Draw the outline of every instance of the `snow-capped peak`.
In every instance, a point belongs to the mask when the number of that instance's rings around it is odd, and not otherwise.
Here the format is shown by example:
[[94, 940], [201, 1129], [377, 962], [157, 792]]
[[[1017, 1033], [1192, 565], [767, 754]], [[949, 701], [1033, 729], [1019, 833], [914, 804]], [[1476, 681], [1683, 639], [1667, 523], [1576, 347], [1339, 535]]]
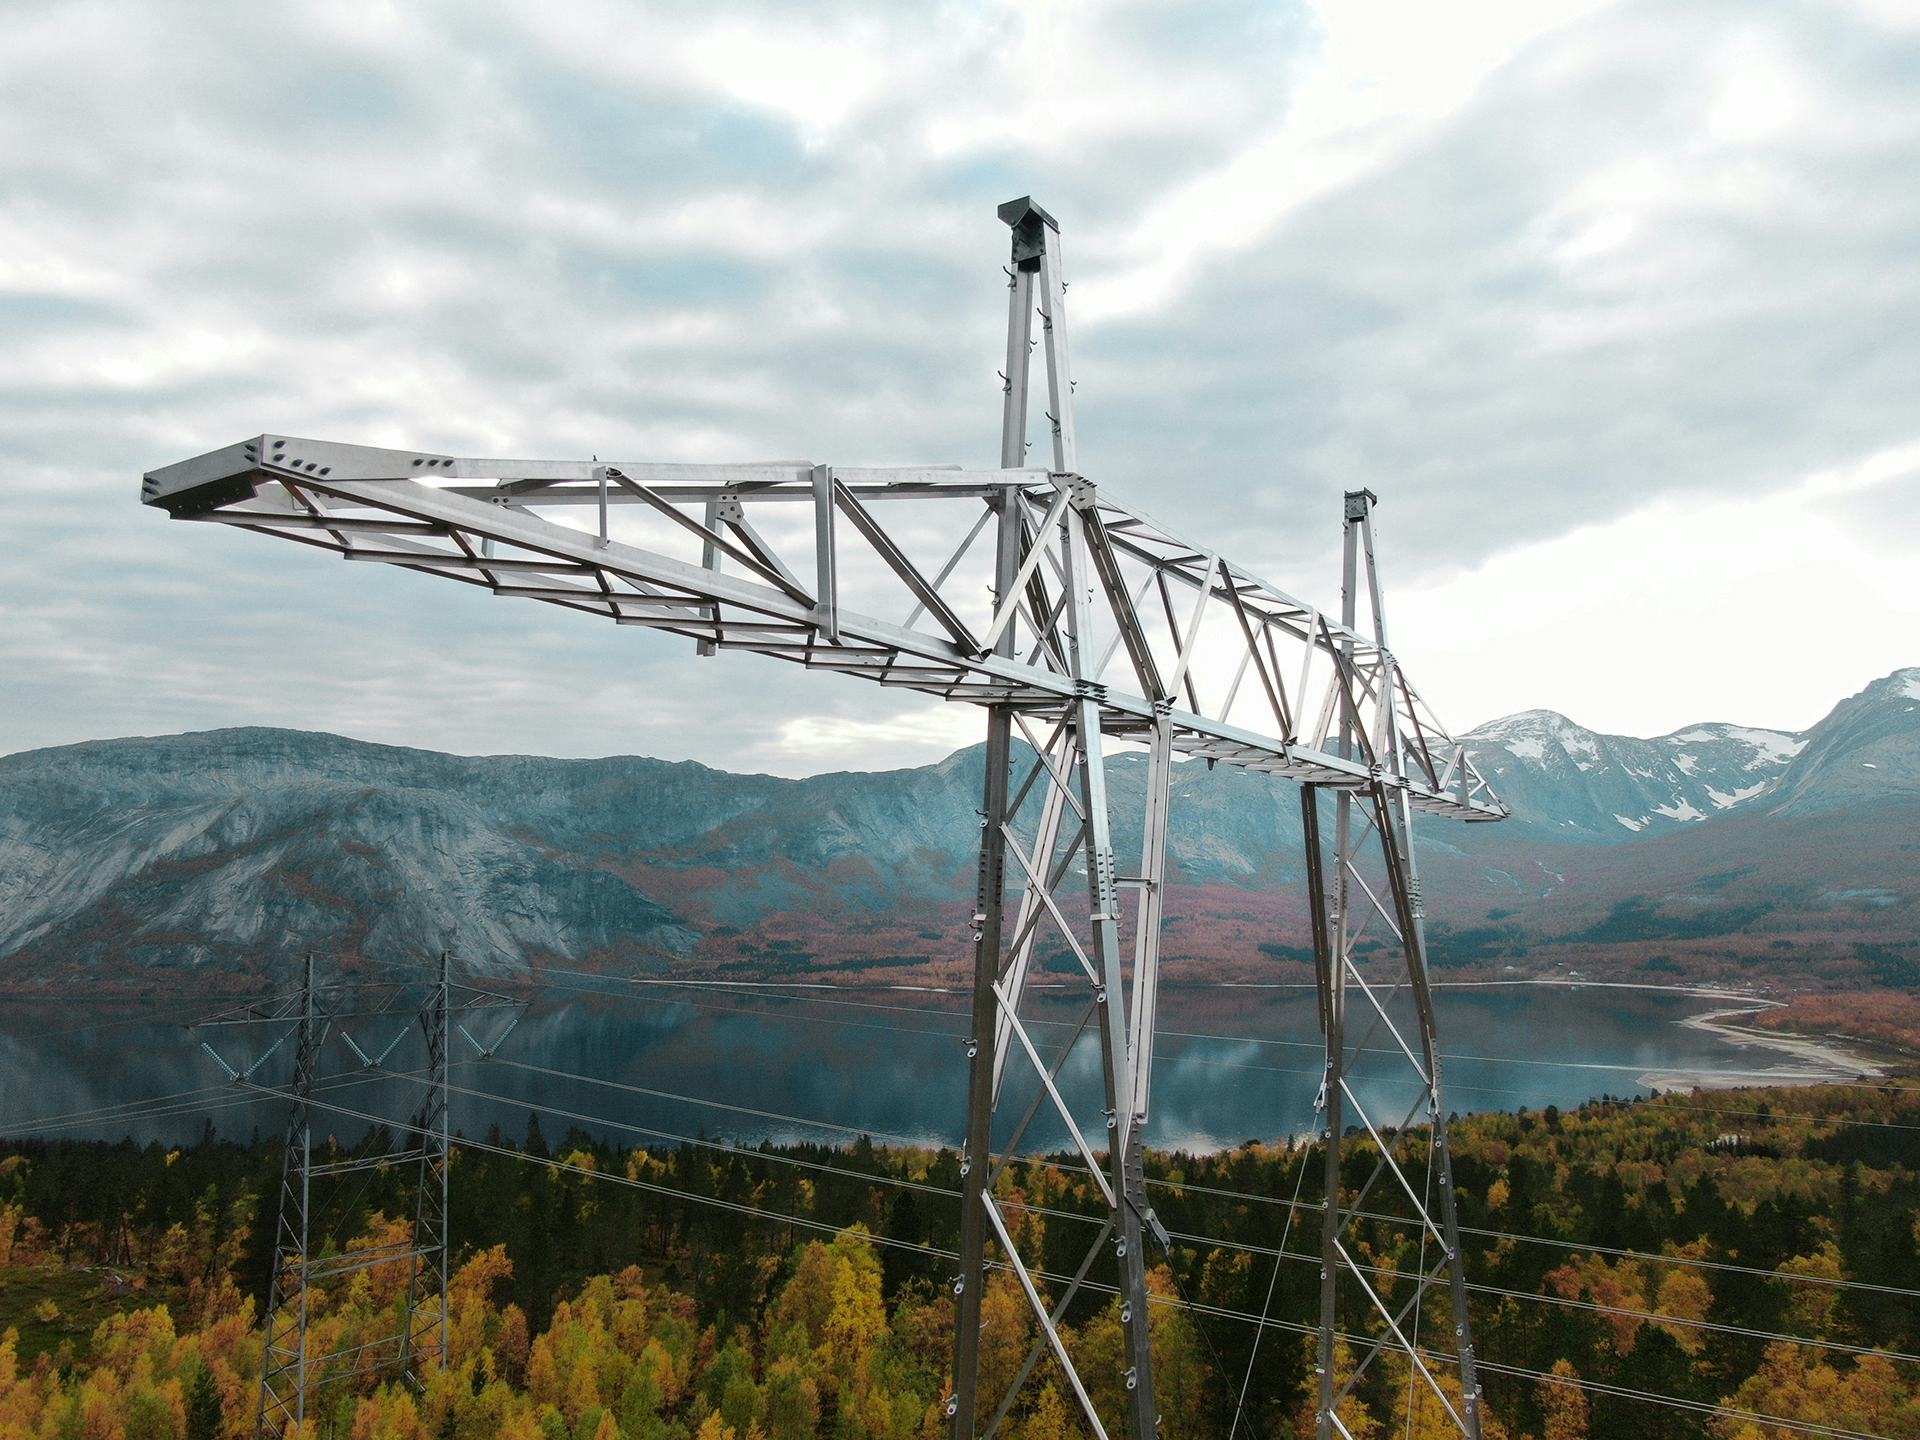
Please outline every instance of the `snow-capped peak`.
[[1568, 732], [1584, 735], [1590, 733], [1563, 714], [1549, 709], [1530, 709], [1512, 714], [1485, 723], [1470, 732], [1473, 736], [1485, 738], [1502, 738], [1508, 735], [1536, 736], [1544, 734], [1557, 735]]
[[1599, 734], [1552, 710], [1529, 710], [1488, 722], [1468, 735], [1477, 761], [1519, 816], [1545, 818], [1604, 840], [1695, 824], [1758, 799], [1772, 787], [1784, 765], [1806, 745], [1802, 737], [1785, 732], [1721, 723], [1696, 725], [1653, 739]]
[[1596, 735], [1558, 712], [1535, 708], [1486, 723], [1471, 733], [1470, 738], [1499, 745], [1517, 758], [1533, 761], [1542, 761], [1549, 750], [1556, 748], [1572, 759], [1584, 771], [1599, 762], [1600, 744]]

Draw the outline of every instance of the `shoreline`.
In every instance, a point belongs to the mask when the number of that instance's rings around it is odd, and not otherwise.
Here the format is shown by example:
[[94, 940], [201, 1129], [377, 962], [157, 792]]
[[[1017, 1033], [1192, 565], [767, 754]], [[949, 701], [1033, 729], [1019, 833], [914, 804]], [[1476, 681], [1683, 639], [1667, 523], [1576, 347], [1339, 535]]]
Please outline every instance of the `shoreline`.
[[1827, 1083], [1883, 1079], [1888, 1073], [1884, 1066], [1861, 1053], [1825, 1039], [1761, 1030], [1731, 1022], [1783, 1004], [1777, 1001], [1754, 1002], [1750, 997], [1746, 1003], [1680, 1019], [1679, 1025], [1713, 1035], [1737, 1048], [1770, 1050], [1816, 1068], [1815, 1073], [1782, 1069], [1777, 1074], [1755, 1079], [1752, 1075], [1726, 1076], [1709, 1069], [1651, 1070], [1638, 1078], [1657, 1093], [1673, 1090], [1746, 1088], [1757, 1085], [1807, 1086]]

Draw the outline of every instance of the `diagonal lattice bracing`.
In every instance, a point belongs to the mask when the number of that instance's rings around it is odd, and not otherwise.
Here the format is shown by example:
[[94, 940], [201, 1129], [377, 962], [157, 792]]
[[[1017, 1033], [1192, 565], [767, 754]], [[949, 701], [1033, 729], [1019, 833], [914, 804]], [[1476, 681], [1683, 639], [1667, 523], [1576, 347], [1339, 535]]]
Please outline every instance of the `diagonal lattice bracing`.
[[[1479, 1431], [1410, 822], [1416, 812], [1472, 821], [1502, 819], [1506, 810], [1412, 685], [1386, 642], [1367, 491], [1348, 495], [1344, 603], [1331, 615], [1109, 496], [1080, 471], [1058, 225], [1026, 198], [1000, 208], [1012, 234], [1001, 451], [996, 468], [727, 465], [474, 458], [263, 435], [147, 474], [141, 498], [178, 518], [240, 528], [688, 640], [700, 655], [740, 650], [987, 710], [953, 1395], [947, 1404], [957, 1438], [996, 1432], [1039, 1365], [1054, 1367], [1097, 1435], [1151, 1436], [1157, 1421], [1146, 1315], [1146, 1247], [1158, 1229], [1144, 1186], [1172, 769], [1185, 756], [1300, 781], [1327, 1058], [1327, 1271], [1323, 1297], [1322, 1434], [1340, 1433], [1353, 1393], [1387, 1356], [1467, 1436]], [[1021, 1255], [1019, 1215], [995, 1202], [993, 1181], [1042, 1119], [1069, 1143], [1108, 1214], [1075, 1276], [1061, 1283]], [[1125, 1413], [1098, 1415], [1063, 1320], [1097, 1270], [1119, 1292], [1126, 1352], [1120, 1383]], [[996, 1265], [1012, 1272], [1040, 1324], [1040, 1338], [1007, 1395], [978, 1393], [979, 1330], [985, 1275]], [[1120, 872], [1107, 766], [1117, 748], [1146, 752], [1139, 866]], [[1038, 1038], [1032, 1017], [1035, 968], [1060, 963], [1085, 1005], [1064, 1046]], [[1082, 1047], [1099, 1053], [1100, 1105], [1080, 1104], [1059, 1076]], [[1030, 379], [1040, 355], [1050, 464], [1030, 465]], [[1386, 1196], [1401, 1206], [1403, 1244], [1358, 1224], [1357, 1210]], [[1429, 1347], [1419, 1328], [1441, 1291], [1452, 1301], [1450, 1347]], [[1402, 1068], [1396, 1078], [1355, 1069], [1378, 1035]], [[1368, 1337], [1357, 1355], [1332, 1349], [1339, 1334]], [[1373, 621], [1357, 626], [1363, 585]]]

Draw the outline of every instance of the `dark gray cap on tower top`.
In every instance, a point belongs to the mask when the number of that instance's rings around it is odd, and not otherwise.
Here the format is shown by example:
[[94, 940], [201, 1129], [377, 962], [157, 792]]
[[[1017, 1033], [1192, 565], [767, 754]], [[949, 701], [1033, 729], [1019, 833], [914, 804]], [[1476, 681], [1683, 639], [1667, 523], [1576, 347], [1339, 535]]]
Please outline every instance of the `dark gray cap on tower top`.
[[1037, 269], [1046, 245], [1046, 232], [1050, 230], [1057, 234], [1059, 230], [1057, 222], [1027, 195], [998, 206], [998, 217], [1013, 229], [1013, 262], [1020, 268], [1026, 270]]

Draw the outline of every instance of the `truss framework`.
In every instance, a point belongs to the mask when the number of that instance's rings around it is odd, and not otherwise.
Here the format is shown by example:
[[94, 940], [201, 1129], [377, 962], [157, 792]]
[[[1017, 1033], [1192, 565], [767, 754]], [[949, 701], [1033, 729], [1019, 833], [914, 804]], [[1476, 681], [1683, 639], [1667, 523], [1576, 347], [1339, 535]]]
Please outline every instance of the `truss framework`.
[[[1317, 784], [1302, 787], [1302, 810], [1310, 911], [1326, 1062], [1319, 1104], [1324, 1150], [1320, 1326], [1316, 1355], [1316, 1421], [1320, 1438], [1353, 1438], [1340, 1407], [1378, 1360], [1390, 1354], [1405, 1366], [1409, 1411], [1436, 1405], [1446, 1427], [1479, 1440], [1481, 1397], [1470, 1330], [1437, 1031], [1427, 967], [1424, 913], [1405, 796], [1376, 777], [1370, 784], [1335, 791], [1330, 883]], [[1342, 619], [1352, 629], [1364, 578], [1376, 643], [1387, 647], [1386, 621], [1373, 547], [1370, 491], [1346, 495]], [[1414, 1239], [1412, 1267], [1389, 1270], [1357, 1258], [1361, 1214], [1370, 1204], [1398, 1213]], [[1450, 1344], [1458, 1385], [1445, 1386], [1419, 1337], [1425, 1301], [1437, 1286], [1450, 1293]], [[1343, 1139], [1351, 1130], [1366, 1175], [1356, 1189], [1343, 1184]], [[1364, 741], [1350, 718], [1342, 727], [1338, 748], [1354, 754]], [[1390, 765], [1404, 742], [1390, 716], [1382, 741]], [[1362, 1078], [1359, 1062], [1377, 1043], [1390, 1059]], [[1425, 1173], [1415, 1188], [1413, 1151], [1425, 1151]], [[1340, 1334], [1349, 1335], [1353, 1353], [1342, 1364]]]
[[[1424, 1117], [1442, 1153], [1445, 1133], [1408, 828], [1414, 811], [1473, 821], [1500, 820], [1507, 811], [1410, 683], [1385, 638], [1366, 491], [1349, 495], [1345, 603], [1334, 617], [1104, 495], [1079, 469], [1058, 226], [1028, 198], [1000, 207], [1013, 235], [1000, 466], [987, 470], [483, 459], [263, 435], [147, 474], [142, 499], [176, 517], [236, 527], [692, 640], [699, 654], [740, 649], [988, 710], [978, 890], [958, 1326], [950, 1412], [956, 1437], [996, 1430], [1016, 1397], [977, 1394], [979, 1303], [990, 1264], [1012, 1269], [1040, 1321], [1041, 1336], [1014, 1389], [1050, 1351], [1096, 1435], [1152, 1436], [1155, 1425], [1144, 1241], [1159, 1230], [1144, 1191], [1141, 1144], [1148, 1120], [1171, 778], [1177, 757], [1202, 757], [1302, 782], [1328, 1060], [1327, 1121], [1335, 1143], [1349, 1114], [1366, 1120], [1385, 1172], [1400, 1180], [1413, 1120]], [[1059, 1116], [1109, 1213], [1076, 1278], [1056, 1293], [1020, 1256], [1019, 1223], [993, 1200], [993, 1184], [1043, 1108]], [[1419, 1010], [1410, 1058], [1423, 1097], [1405, 1123], [1379, 1126], [1354, 1097], [1345, 997], [1367, 992], [1350, 903], [1357, 892], [1386, 914]], [[1128, 1355], [1125, 1417], [1098, 1416], [1059, 1323], [1104, 1250], [1117, 1265]], [[1063, 945], [1087, 984], [1087, 1010], [1062, 1051], [1044, 1055], [1025, 1018], [1037, 942]], [[1148, 782], [1139, 873], [1117, 873], [1105, 760], [1115, 745], [1147, 750]], [[1453, 1418], [1478, 1440], [1449, 1184], [1441, 1186], [1438, 1225], [1426, 1199], [1412, 1207], [1421, 1234], [1433, 1229], [1460, 1319], [1465, 1398]], [[1329, 1274], [1322, 1333], [1330, 1336], [1350, 1279], [1386, 1295], [1343, 1257], [1355, 1207], [1342, 1203], [1336, 1143], [1329, 1147]], [[1100, 1050], [1104, 1113], [1075, 1115], [1057, 1080], [1074, 1046], [1091, 1033]], [[1032, 355], [1044, 360], [1052, 465], [1027, 464]], [[1319, 791], [1336, 797], [1335, 872], [1329, 892], [1317, 820]], [[1025, 1113], [994, 1146], [1010, 1071], [1032, 1092]], [[1419, 1371], [1418, 1346], [1388, 1311], [1373, 1332]], [[1355, 629], [1362, 550], [1375, 624]], [[1338, 1386], [1322, 1389], [1322, 1435], [1340, 1430]], [[1373, 844], [1387, 877], [1361, 883], [1361, 846]], [[1132, 953], [1123, 959], [1121, 891], [1132, 890]]]
[[[518, 1003], [509, 997], [450, 982], [448, 955], [442, 951], [436, 977], [416, 1013], [399, 1007], [410, 987], [398, 984], [315, 986], [313, 956], [306, 956], [300, 988], [196, 1021], [195, 1029], [231, 1033], [244, 1026], [278, 1033], [257, 1057], [236, 1064], [203, 1038], [202, 1046], [234, 1084], [256, 1088], [253, 1076], [290, 1040], [293, 1046], [292, 1074], [284, 1091], [289, 1103], [275, 1221], [273, 1258], [263, 1323], [265, 1343], [255, 1431], [262, 1437], [285, 1436], [304, 1424], [309, 1397], [323, 1386], [382, 1372], [420, 1390], [428, 1366], [445, 1364], [449, 1238], [448, 1068], [456, 990], [461, 1010], [509, 1009], [509, 1022], [490, 1044], [482, 1045], [461, 1021], [457, 1028], [483, 1056], [490, 1054], [519, 1020]], [[425, 1064], [408, 1075], [425, 1083], [423, 1098], [405, 1131], [401, 1145], [314, 1163], [311, 1112], [325, 1042], [336, 1032], [362, 1072], [384, 1072], [417, 1026]], [[398, 1265], [406, 1266], [406, 1293], [398, 1328], [340, 1351], [315, 1352], [309, 1344], [311, 1287], [346, 1274]], [[355, 1250], [329, 1251], [335, 1221], [344, 1220], [375, 1175], [398, 1168], [412, 1169], [415, 1213], [407, 1241]], [[315, 1208], [316, 1181], [332, 1193], [332, 1205]], [[385, 1037], [364, 1046], [348, 1026]]]

